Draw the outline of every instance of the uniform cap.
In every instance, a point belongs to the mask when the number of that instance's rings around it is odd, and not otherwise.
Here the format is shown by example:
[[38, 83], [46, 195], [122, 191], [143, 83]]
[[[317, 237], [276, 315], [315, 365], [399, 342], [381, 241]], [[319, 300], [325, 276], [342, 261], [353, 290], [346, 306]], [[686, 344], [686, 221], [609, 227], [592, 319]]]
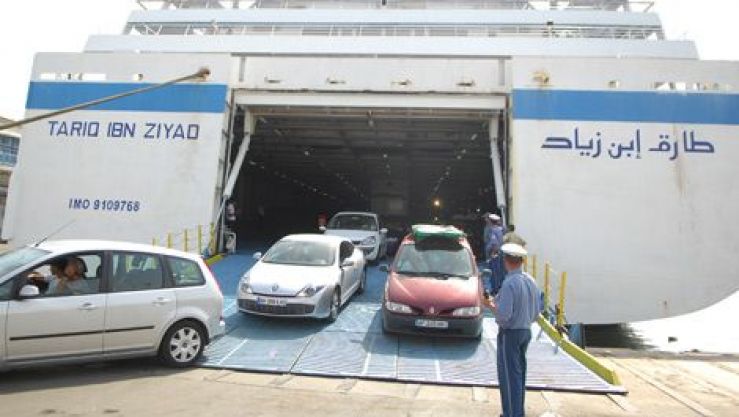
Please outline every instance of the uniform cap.
[[507, 243], [502, 245], [500, 250], [506, 255], [514, 257], [521, 258], [525, 257], [528, 253], [525, 248], [518, 244], [514, 243]]
[[492, 220], [497, 221], [501, 220], [501, 217], [499, 215], [490, 213], [492, 214], [488, 214], [488, 218]]

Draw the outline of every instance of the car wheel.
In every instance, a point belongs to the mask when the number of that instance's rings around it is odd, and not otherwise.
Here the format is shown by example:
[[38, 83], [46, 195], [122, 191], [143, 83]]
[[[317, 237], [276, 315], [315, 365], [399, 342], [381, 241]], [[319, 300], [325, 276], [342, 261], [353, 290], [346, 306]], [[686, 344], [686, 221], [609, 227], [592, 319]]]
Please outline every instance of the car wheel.
[[329, 315], [326, 320], [330, 322], [334, 322], [337, 320], [339, 313], [341, 304], [340, 295], [339, 289], [335, 289], [335, 290], [332, 296], [331, 305]]
[[190, 321], [182, 321], [174, 325], [168, 330], [163, 339], [159, 351], [159, 358], [166, 365], [179, 368], [189, 366], [199, 359], [203, 352], [206, 342], [206, 338], [202, 327], [197, 323]]
[[367, 272], [366, 268], [367, 267], [363, 268], [361, 278], [360, 276], [359, 286], [357, 289], [356, 294], [362, 294], [365, 290], [366, 286]]

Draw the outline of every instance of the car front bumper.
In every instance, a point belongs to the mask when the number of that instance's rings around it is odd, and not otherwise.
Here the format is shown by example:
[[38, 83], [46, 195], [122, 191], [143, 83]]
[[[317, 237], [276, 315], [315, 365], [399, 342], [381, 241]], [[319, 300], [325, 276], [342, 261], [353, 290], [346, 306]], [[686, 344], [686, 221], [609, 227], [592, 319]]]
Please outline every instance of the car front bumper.
[[[383, 327], [385, 331], [393, 333], [440, 336], [459, 337], [469, 337], [474, 338], [479, 337], [482, 331], [482, 315], [475, 317], [465, 318], [461, 318], [442, 316], [432, 316], [397, 314], [389, 311], [383, 307], [382, 311], [383, 319]], [[448, 328], [434, 328], [420, 327], [415, 324], [417, 319], [422, 319], [440, 321], [444, 321], [448, 323]]]
[[[301, 297], [279, 296], [240, 293], [238, 299], [238, 307], [240, 311], [251, 314], [265, 316], [288, 317], [327, 318], [330, 313], [331, 296], [333, 292], [333, 288], [325, 288], [311, 297]], [[257, 301], [261, 297], [274, 298], [279, 300], [285, 305], [268, 305]]]
[[363, 245], [360, 245], [356, 246], [364, 253], [366, 261], [374, 261], [378, 259], [379, 257], [379, 249], [380, 245], [376, 243], [376, 245], [367, 246]]

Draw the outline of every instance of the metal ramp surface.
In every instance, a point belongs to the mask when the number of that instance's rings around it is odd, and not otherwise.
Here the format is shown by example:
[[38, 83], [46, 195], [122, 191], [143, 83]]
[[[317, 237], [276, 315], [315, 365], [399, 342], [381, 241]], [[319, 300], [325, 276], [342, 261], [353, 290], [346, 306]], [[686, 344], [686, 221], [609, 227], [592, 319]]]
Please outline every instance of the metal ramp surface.
[[[387, 335], [382, 332], [380, 305], [385, 275], [375, 268], [369, 269], [367, 291], [346, 304], [336, 322], [329, 324], [314, 320], [274, 318], [250, 316], [238, 312], [234, 296], [239, 278], [253, 263], [250, 256], [235, 254], [212, 266], [226, 295], [225, 312], [228, 333], [206, 349], [201, 366], [206, 367], [295, 374], [362, 378], [458, 385], [497, 386], [496, 359], [496, 341], [497, 327], [492, 317], [485, 317], [482, 341], [475, 340]], [[555, 345], [549, 337], [534, 324], [533, 338], [528, 351], [528, 365], [527, 386], [531, 388], [585, 392], [624, 393], [623, 387], [610, 385]]]

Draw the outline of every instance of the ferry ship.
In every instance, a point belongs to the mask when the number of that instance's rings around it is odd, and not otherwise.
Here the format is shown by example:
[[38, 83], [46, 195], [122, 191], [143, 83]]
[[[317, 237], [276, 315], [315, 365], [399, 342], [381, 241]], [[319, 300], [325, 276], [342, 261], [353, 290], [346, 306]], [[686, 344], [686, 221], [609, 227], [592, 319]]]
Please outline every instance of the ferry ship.
[[17, 167], [12, 176], [2, 235], [14, 245], [30, 243], [67, 224], [55, 237], [98, 238], [151, 242], [153, 237], [215, 222], [216, 238], [222, 242], [224, 205], [233, 201], [239, 217], [236, 233], [246, 239], [291, 231], [317, 231], [316, 217], [343, 210], [373, 210], [392, 226], [437, 220], [463, 225], [473, 239], [482, 228], [481, 213], [495, 210], [523, 236], [541, 264], [545, 260], [568, 275], [566, 312], [570, 321], [589, 324], [639, 321], [688, 313], [712, 304], [739, 290], [739, 187], [735, 181], [739, 173], [739, 63], [701, 61], [693, 41], [667, 39], [652, 2], [619, 0], [528, 1], [524, 0], [140, 0], [120, 34], [91, 35], [81, 53], [41, 53], [36, 56], [27, 100], [28, 117], [95, 99], [165, 82], [208, 67], [208, 79], [178, 83], [24, 126]]

